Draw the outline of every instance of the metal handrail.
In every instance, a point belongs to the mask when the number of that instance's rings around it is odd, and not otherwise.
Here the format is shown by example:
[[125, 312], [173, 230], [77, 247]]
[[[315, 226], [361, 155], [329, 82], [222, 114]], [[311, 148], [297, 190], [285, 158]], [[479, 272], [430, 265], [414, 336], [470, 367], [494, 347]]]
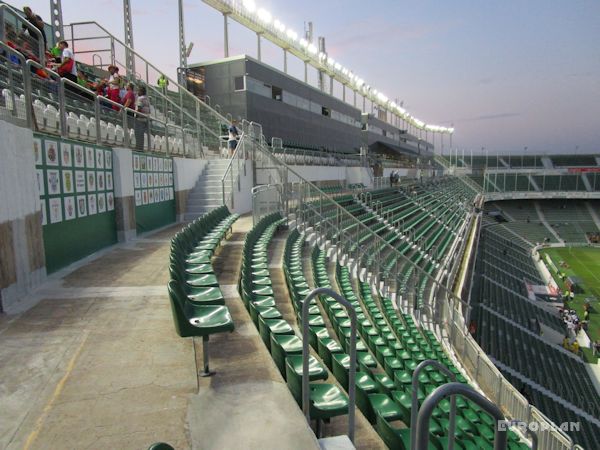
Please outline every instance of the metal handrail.
[[5, 11], [8, 11], [14, 16], [22, 23], [21, 25], [26, 27], [29, 32], [33, 31], [37, 38], [38, 42], [38, 56], [40, 61], [44, 61], [45, 57], [45, 53], [44, 42], [43, 36], [40, 30], [24, 19], [20, 12], [10, 5], [3, 2], [0, 6], [0, 26], [2, 26], [2, 33], [1, 37], [5, 39], [5, 22], [4, 17]]
[[[71, 27], [72, 30], [74, 26], [83, 25], [94, 25], [96, 26], [106, 33], [108, 38], [121, 45], [134, 56], [144, 62], [146, 65], [160, 73], [163, 74], [163, 71], [159, 69], [140, 55], [132, 48], [128, 46], [118, 38], [116, 37], [105, 28], [96, 22], [94, 21], [84, 21], [82, 22], [74, 22], [65, 27]], [[227, 123], [227, 118], [222, 115], [206, 103], [196, 97], [183, 86], [176, 81], [168, 77], [169, 85], [177, 86], [180, 89], [186, 92], [201, 105], [209, 109], [212, 113], [220, 118], [222, 122]], [[76, 40], [71, 34], [71, 40], [76, 42]]]
[[[416, 427], [416, 450], [427, 450], [429, 447], [429, 423], [434, 409], [440, 401], [449, 396], [461, 395], [467, 398], [482, 408], [499, 422], [504, 420], [504, 416], [502, 412], [499, 408], [469, 386], [461, 383], [453, 382], [441, 386], [434, 390], [425, 400], [419, 412]], [[494, 441], [494, 450], [505, 450], [507, 445], [507, 430], [496, 426]]]
[[[436, 305], [437, 312], [429, 305], [423, 305], [431, 311], [430, 318], [437, 318], [436, 322], [442, 330], [448, 333], [445, 338], [455, 349], [458, 354], [465, 355], [465, 350], [457, 347], [453, 337], [456, 329], [464, 337], [463, 344], [472, 346], [477, 357], [493, 368], [493, 364], [475, 341], [470, 338], [466, 329], [467, 325], [462, 319], [462, 311], [469, 306], [457, 297], [438, 280], [433, 278], [409, 260], [401, 255], [403, 261], [429, 280], [432, 284], [433, 289], [437, 289], [435, 296], [444, 295], [444, 301]], [[257, 151], [271, 160], [277, 166], [286, 170], [299, 180], [295, 185], [305, 184], [314, 195], [303, 198], [296, 211], [297, 218], [302, 219], [309, 211], [319, 219], [315, 223], [319, 224], [318, 234], [322, 234], [322, 227], [329, 225], [334, 227], [347, 220], [356, 225], [356, 219], [334, 201], [335, 199], [319, 189], [315, 184], [305, 179], [274, 155], [262, 146], [256, 146]], [[501, 373], [495, 369], [494, 373], [495, 383], [499, 383], [512, 398], [517, 398], [520, 404], [528, 403], [509, 382], [505, 380]], [[561, 430], [552, 429], [551, 434], [553, 441], [563, 448], [569, 448], [573, 447], [572, 440]], [[368, 232], [378, 243], [374, 247], [380, 251], [390, 250], [390, 245], [382, 245], [378, 236], [359, 223], [357, 229]], [[321, 209], [324, 201], [335, 213], [334, 219], [322, 216]], [[282, 206], [291, 200], [282, 195], [280, 209], [287, 210], [287, 206]], [[353, 237], [344, 232], [344, 238], [340, 242], [352, 241]], [[318, 204], [312, 205], [309, 201], [316, 198], [322, 201]], [[476, 372], [473, 376], [476, 382], [480, 382]], [[539, 411], [535, 408], [528, 405], [529, 411]], [[498, 404], [504, 405], [500, 398], [496, 398]], [[375, 262], [375, 267], [380, 267], [379, 262]], [[397, 251], [392, 246], [391, 251]]]
[[[200, 108], [206, 108], [210, 114], [217, 117], [219, 124], [224, 123], [225, 119], [176, 82], [169, 78], [170, 83], [179, 88], [179, 96], [182, 103], [177, 103], [168, 95], [163, 91], [154, 87], [150, 82], [148, 74], [150, 68], [160, 74], [164, 73], [121, 41], [113, 36], [110, 32], [96, 22], [91, 21], [73, 23], [64, 28], [70, 27], [71, 33], [71, 42], [75, 48], [74, 41], [89, 39], [87, 38], [75, 38], [74, 33], [75, 26], [82, 25], [94, 25], [107, 35], [103, 36], [96, 36], [94, 39], [106, 38], [111, 40], [111, 63], [120, 65], [127, 70], [127, 65], [117, 62], [114, 55], [115, 43], [122, 45], [125, 51], [126, 55], [132, 55], [143, 61], [146, 65], [146, 84], [151, 95], [154, 100], [155, 106], [164, 105], [165, 110], [169, 104], [181, 118], [181, 127], [185, 123], [184, 118], [191, 122], [195, 125], [198, 135], [201, 131], [207, 133], [218, 141], [219, 137], [219, 132], [212, 129], [200, 120]], [[195, 111], [188, 111], [183, 104], [183, 95], [192, 101], [195, 106]], [[141, 81], [142, 77], [137, 73], [131, 75], [136, 81]], [[82, 53], [90, 53], [97, 50], [85, 51]], [[172, 111], [164, 111], [165, 116]], [[185, 153], [185, 139], [183, 145]]]
[[[418, 377], [422, 370], [429, 366], [433, 366], [448, 376], [454, 383], [456, 380], [456, 375], [445, 366], [436, 360], [424, 360], [415, 369], [412, 378], [412, 406], [411, 404], [410, 450], [416, 450], [417, 432], [418, 413], [419, 408], [418, 399], [418, 390], [420, 382]], [[455, 396], [452, 396], [450, 401], [451, 405], [450, 409], [448, 431], [448, 450], [453, 450], [454, 446], [455, 423], [456, 417], [456, 400]]]
[[303, 370], [302, 385], [302, 406], [303, 412], [310, 425], [310, 403], [309, 380], [309, 319], [308, 321], [310, 303], [312, 299], [319, 295], [327, 295], [343, 305], [346, 309], [351, 321], [350, 349], [349, 353], [350, 361], [348, 385], [349, 404], [348, 407], [348, 435], [351, 441], [354, 442], [355, 424], [355, 397], [356, 385], [355, 381], [356, 371], [356, 355], [357, 321], [356, 312], [354, 306], [341, 295], [329, 288], [316, 288], [305, 297], [302, 306], [302, 345]]
[[[90, 116], [96, 120], [96, 141], [101, 143], [101, 138], [99, 130], [101, 119], [99, 112], [101, 103], [107, 106], [116, 108], [122, 115], [123, 123], [118, 125], [123, 125], [123, 130], [128, 129], [126, 119], [128, 113], [135, 114], [136, 117], [144, 117], [149, 121], [149, 125], [154, 122], [159, 123], [164, 127], [166, 136], [168, 137], [170, 127], [181, 131], [183, 141], [185, 138], [185, 128], [158, 121], [154, 119], [150, 116], [126, 107], [103, 96], [99, 96], [93, 91], [69, 80], [60, 76], [59, 74], [32, 60], [26, 60], [24, 66], [23, 74], [24, 80], [24, 93], [26, 101], [28, 126], [33, 126], [33, 96], [31, 84], [32, 77], [31, 72], [31, 68], [44, 70], [50, 77], [57, 80], [59, 88], [58, 92], [59, 102], [58, 100], [60, 119], [60, 132], [61, 136], [67, 136], [68, 132], [66, 123], [67, 113], [65, 101], [65, 86], [69, 86], [71, 90], [77, 91], [79, 95], [90, 97], [95, 106], [93, 112], [90, 111]], [[1, 48], [7, 48], [24, 60], [25, 57], [18, 52], [11, 49], [2, 42], [0, 42]], [[128, 133], [124, 133], [124, 145], [129, 146], [129, 137]], [[166, 143], [166, 153], [169, 154], [169, 144], [167, 138]]]
[[[242, 133], [234, 151], [231, 157], [224, 173], [221, 180], [223, 205], [227, 204], [226, 198], [225, 181], [227, 177], [233, 169], [233, 163], [234, 159], [238, 161], [238, 172], [237, 174], [238, 180], [240, 175], [239, 170], [239, 162], [238, 153], [240, 152], [240, 148], [245, 145], [246, 139], [246, 134], [242, 129]], [[231, 194], [233, 198], [233, 190]], [[233, 207], [233, 200], [232, 205]]]

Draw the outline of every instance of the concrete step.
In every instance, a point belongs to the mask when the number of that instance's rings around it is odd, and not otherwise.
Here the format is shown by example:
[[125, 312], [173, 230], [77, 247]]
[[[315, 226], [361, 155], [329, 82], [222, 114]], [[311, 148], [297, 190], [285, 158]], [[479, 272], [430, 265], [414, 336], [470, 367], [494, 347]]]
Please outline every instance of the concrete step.
[[[194, 200], [203, 200], [209, 198], [220, 198], [223, 193], [220, 189], [219, 191], [211, 192], [194, 192], [189, 194], [188, 199], [189, 201]], [[228, 194], [232, 191], [230, 190], [225, 190], [225, 193]]]

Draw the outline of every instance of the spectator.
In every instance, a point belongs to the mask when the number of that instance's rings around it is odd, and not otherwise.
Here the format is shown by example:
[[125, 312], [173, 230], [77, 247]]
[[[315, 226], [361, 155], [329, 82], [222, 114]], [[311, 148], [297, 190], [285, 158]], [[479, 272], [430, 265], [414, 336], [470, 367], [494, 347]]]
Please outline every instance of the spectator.
[[168, 91], [169, 82], [168, 78], [163, 74], [162, 73], [157, 82], [158, 87], [161, 89], [162, 93], [166, 95], [167, 89]]
[[150, 105], [149, 100], [146, 94], [146, 88], [143, 86], [139, 86], [137, 93], [137, 98], [135, 103], [137, 114], [136, 113], [135, 129], [136, 149], [143, 152], [144, 146], [144, 136], [148, 134], [148, 146], [150, 146], [149, 123]]
[[57, 44], [62, 53], [61, 56], [61, 62], [57, 69], [58, 74], [62, 77], [67, 79], [74, 83], [77, 83], [77, 67], [73, 52], [69, 48], [68, 44], [64, 39]]
[[593, 344], [592, 346], [593, 356], [597, 356], [600, 355], [600, 340], [596, 340]]
[[239, 133], [237, 127], [236, 128], [237, 121], [233, 120], [231, 125], [228, 130], [228, 145], [230, 157], [233, 156], [234, 150], [236, 149], [237, 145], [237, 141]]
[[136, 99], [134, 91], [134, 86], [131, 82], [127, 86], [125, 95], [123, 96], [122, 101], [124, 107], [127, 108], [127, 119], [128, 127], [132, 129], [134, 122], [134, 114], [132, 110], [134, 111], [136, 103]]
[[[114, 65], [109, 65], [108, 69], [110, 76], [108, 80], [107, 97], [112, 101], [116, 103], [120, 103], [121, 101], [120, 94], [122, 79], [119, 73], [119, 68]], [[114, 110], [118, 110], [119, 109], [116, 105], [112, 105]]]
[[49, 50], [50, 55], [54, 61], [53, 62], [60, 64], [61, 60], [62, 51], [59, 49], [58, 44], [53, 47]]
[[89, 88], [90, 87], [89, 84], [90, 84], [86, 74], [83, 71], [79, 70], [77, 74], [77, 83], [81, 86], [85, 88]]
[[[47, 47], [47, 39], [44, 28], [44, 23], [42, 18], [38, 15], [34, 14], [30, 7], [27, 6], [23, 8], [26, 18], [28, 22], [40, 31], [43, 41], [44, 45], [43, 50], [45, 51]], [[37, 34], [33, 33], [30, 33], [31, 36], [37, 43], [38, 39]], [[27, 29], [27, 27], [23, 26], [24, 29]]]
[[395, 178], [393, 169], [390, 173], [390, 187], [392, 187], [394, 183]]

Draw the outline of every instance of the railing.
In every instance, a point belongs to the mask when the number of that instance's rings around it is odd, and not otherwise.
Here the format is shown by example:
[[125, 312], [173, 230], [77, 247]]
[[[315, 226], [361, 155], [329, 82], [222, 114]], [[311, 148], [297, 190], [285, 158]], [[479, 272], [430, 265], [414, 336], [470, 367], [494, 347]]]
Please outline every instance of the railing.
[[256, 124], [245, 121], [242, 121], [242, 133], [234, 151], [229, 160], [228, 165], [221, 179], [222, 197], [223, 204], [228, 206], [232, 210], [235, 205], [235, 189], [237, 186], [237, 192], [241, 192], [241, 175], [246, 176], [246, 160], [251, 157], [253, 141], [253, 128]]
[[[149, 98], [153, 107], [152, 115], [160, 121], [166, 120], [179, 126], [190, 128], [192, 124], [198, 128], [203, 145], [218, 149], [221, 143], [220, 138], [223, 129], [230, 125], [228, 119], [202, 101], [175, 80], [168, 78], [168, 88], [158, 87], [157, 80], [165, 74], [96, 22], [78, 22], [64, 27], [65, 39], [69, 42], [79, 62], [106, 69], [110, 65], [115, 65], [123, 72], [130, 81], [143, 83], [147, 88]], [[127, 73], [127, 58], [132, 58], [136, 73]], [[100, 66], [94, 63], [100, 58]]]
[[[194, 126], [182, 126], [164, 118], [160, 121], [154, 116], [145, 115], [114, 102], [78, 84], [64, 78], [33, 60], [28, 60], [21, 54], [0, 41], [2, 52], [0, 56], [0, 79], [7, 87], [3, 89], [4, 106], [1, 111], [3, 116], [12, 116], [35, 130], [90, 142], [122, 146], [168, 154], [197, 158], [202, 155], [201, 140], [202, 130]], [[40, 77], [37, 73], [44, 73], [46, 78]]]
[[18, 11], [10, 5], [3, 3], [0, 6], [0, 41], [11, 42], [24, 51], [29, 51], [39, 62], [43, 62], [45, 57], [45, 49], [43, 37], [39, 29], [23, 18], [22, 13]]
[[[295, 216], [298, 225], [307, 233], [315, 232], [318, 244], [325, 245], [330, 238], [342, 262], [361, 267], [365, 246], [352, 244], [359, 242], [361, 236], [368, 236], [370, 254], [375, 255], [369, 267], [362, 267], [370, 274], [372, 283], [378, 285], [382, 278], [382, 257], [388, 259], [392, 254], [396, 260], [385, 283], [385, 290], [397, 293], [396, 297], [411, 294], [402, 291], [401, 280], [404, 270], [410, 268], [415, 279], [426, 279], [426, 287], [421, 298], [429, 300], [421, 306], [421, 310], [444, 345], [452, 347], [454, 355], [459, 355], [463, 365], [470, 376], [491, 401], [500, 407], [504, 415], [530, 423], [534, 419], [545, 431], [539, 435], [540, 448], [567, 450], [573, 447], [572, 440], [526, 400], [502, 375], [468, 332], [464, 316], [469, 306], [456, 296], [428, 273], [408, 259], [349, 213], [315, 185], [303, 178], [269, 151], [266, 146], [258, 145], [255, 151], [256, 158], [266, 160], [273, 169], [272, 183], [268, 186], [261, 187], [253, 198], [255, 210], [271, 211], [275, 209]], [[269, 193], [269, 207], [262, 208], [261, 200], [266, 198]], [[354, 225], [352, 230], [344, 231], [341, 223]]]

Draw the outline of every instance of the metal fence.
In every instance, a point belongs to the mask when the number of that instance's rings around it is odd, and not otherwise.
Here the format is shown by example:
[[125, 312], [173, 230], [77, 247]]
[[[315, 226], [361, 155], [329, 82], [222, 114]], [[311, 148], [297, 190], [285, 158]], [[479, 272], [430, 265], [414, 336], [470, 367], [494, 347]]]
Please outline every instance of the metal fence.
[[[105, 71], [109, 65], [117, 66], [127, 79], [137, 84], [143, 84], [146, 88], [152, 107], [152, 115], [157, 121], [171, 123], [175, 126], [189, 129], [197, 126], [197, 132], [204, 146], [218, 149], [222, 143], [221, 137], [231, 121], [197, 97], [176, 81], [167, 77], [163, 72], [129, 47], [96, 22], [78, 22], [65, 26], [64, 32], [65, 38], [69, 43], [78, 61]], [[162, 76], [166, 77], [168, 81], [167, 86], [158, 86], [158, 79]], [[128, 65], [126, 61], [132, 61], [133, 65]]]
[[[451, 347], [474, 382], [509, 418], [518, 419], [527, 423], [536, 422], [543, 431], [539, 433], [540, 448], [556, 450], [567, 450], [574, 447], [573, 441], [521, 395], [503, 376], [468, 332], [465, 317], [469, 308], [467, 304], [453, 294], [443, 283], [443, 277], [434, 278], [395, 249], [344, 209], [335, 200], [312, 183], [304, 179], [262, 145], [257, 145], [255, 152], [273, 168], [273, 179], [279, 182], [257, 187], [253, 194], [255, 220], [274, 211], [287, 212], [307, 234], [313, 234], [320, 245], [332, 245], [341, 261], [369, 278], [370, 282], [379, 288], [383, 282], [385, 292], [394, 294], [397, 299], [402, 298], [405, 305], [415, 305], [414, 298], [417, 294], [413, 288], [417, 280], [424, 288], [420, 295], [424, 302], [414, 312], [422, 319], [421, 323], [433, 330], [444, 345]], [[395, 262], [386, 271], [385, 262], [390, 260], [390, 255]], [[410, 270], [412, 274], [407, 284], [405, 274]]]
[[194, 158], [204, 156], [203, 149], [204, 127], [197, 122], [189, 122], [184, 126], [163, 116], [159, 120], [156, 115], [145, 115], [116, 103], [64, 78], [33, 60], [29, 60], [19, 52], [0, 41], [0, 83], [2, 95], [0, 99], [0, 115], [18, 120], [35, 130], [81, 140], [111, 145], [115, 145], [172, 155], [177, 155]]

